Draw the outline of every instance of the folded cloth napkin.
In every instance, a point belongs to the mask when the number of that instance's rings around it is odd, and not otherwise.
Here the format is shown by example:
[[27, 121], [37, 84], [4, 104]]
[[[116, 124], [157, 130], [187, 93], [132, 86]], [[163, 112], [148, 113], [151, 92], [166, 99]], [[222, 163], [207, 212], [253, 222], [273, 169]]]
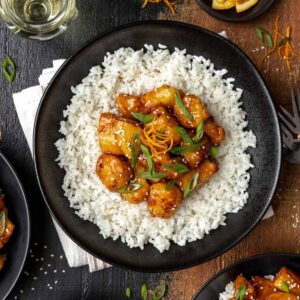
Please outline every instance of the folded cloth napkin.
[[[13, 98], [16, 109], [22, 128], [31, 151], [32, 153], [33, 141], [33, 132], [35, 116], [43, 93], [50, 81], [64, 61], [64, 59], [61, 59], [53, 61], [53, 67], [43, 70], [39, 78], [39, 85], [27, 88], [19, 93], [14, 94]], [[62, 230], [54, 220], [53, 221], [57, 231], [70, 267], [76, 267], [86, 265], [88, 265], [90, 272], [97, 271], [110, 266], [110, 265], [92, 256], [82, 249], [69, 238]], [[270, 207], [263, 219], [272, 217], [274, 214], [272, 207]], [[219, 33], [226, 38], [226, 32]]]

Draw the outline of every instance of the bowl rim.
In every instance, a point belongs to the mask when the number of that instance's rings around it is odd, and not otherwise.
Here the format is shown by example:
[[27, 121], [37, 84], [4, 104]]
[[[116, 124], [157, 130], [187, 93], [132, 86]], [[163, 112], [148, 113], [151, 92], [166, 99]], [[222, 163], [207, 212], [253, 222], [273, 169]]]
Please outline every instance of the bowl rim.
[[215, 18], [216, 18], [223, 21], [236, 23], [239, 22], [246, 22], [257, 18], [269, 10], [272, 5], [274, 4], [275, 0], [268, 0], [268, 3], [265, 5], [266, 6], [254, 14], [252, 15], [245, 15], [241, 14], [240, 16], [237, 12], [237, 17], [232, 17], [228, 15], [220, 13], [224, 11], [221, 11], [215, 10], [204, 1], [206, 0], [196, 0], [199, 6], [201, 6], [205, 12], [206, 12]]
[[[212, 31], [198, 26], [176, 21], [164, 20], [150, 20], [146, 21], [138, 21], [123, 25], [107, 30], [102, 33], [95, 35], [76, 50], [71, 55], [60, 67], [48, 85], [39, 104], [34, 122], [33, 143], [33, 150], [34, 166], [37, 178], [38, 184], [44, 200], [53, 218], [68, 237], [80, 247], [88, 253], [101, 260], [112, 265], [134, 271], [143, 272], [168, 272], [181, 270], [201, 264], [213, 259], [228, 251], [246, 237], [257, 225], [261, 220], [270, 206], [275, 192], [278, 185], [281, 170], [282, 152], [282, 142], [279, 124], [278, 115], [269, 90], [265, 81], [255, 65], [245, 53], [237, 45], [220, 35]], [[280, 151], [278, 153], [278, 158], [276, 162], [276, 167], [275, 180], [271, 190], [269, 198], [265, 207], [257, 217], [255, 222], [248, 229], [233, 242], [229, 244], [221, 250], [207, 258], [203, 259], [200, 258], [187, 264], [170, 267], [151, 268], [139, 267], [133, 265], [124, 265], [115, 261], [109, 257], [103, 257], [89, 249], [75, 238], [61, 223], [53, 212], [50, 204], [47, 199], [42, 187], [42, 179], [40, 179], [38, 162], [36, 153], [37, 151], [37, 129], [41, 110], [44, 102], [47, 97], [47, 93], [55, 82], [58, 76], [68, 64], [72, 63], [73, 58], [78, 55], [96, 41], [101, 39], [106, 36], [113, 33], [124, 29], [128, 29], [139, 26], [146, 26], [149, 25], [154, 25], [158, 26], [162, 25], [167, 26], [178, 26], [186, 29], [190, 29], [203, 32], [222, 40], [236, 50], [249, 64], [253, 71], [260, 80], [263, 87], [268, 97], [270, 106], [276, 122], [276, 137]]]
[[24, 256], [21, 263], [20, 268], [11, 286], [7, 291], [4, 297], [5, 300], [9, 295], [13, 289], [17, 282], [21, 274], [25, 264], [28, 255], [29, 247], [31, 239], [31, 219], [29, 207], [28, 202], [23, 185], [19, 177], [14, 168], [7, 158], [5, 156], [1, 150], [0, 153], [0, 160], [3, 160], [15, 178], [22, 195], [22, 197], [24, 201], [26, 218], [27, 226], [27, 234], [25, 244], [25, 249]]
[[199, 288], [193, 297], [192, 300], [196, 300], [196, 297], [198, 297], [200, 293], [206, 289], [210, 284], [220, 276], [225, 273], [231, 270], [232, 268], [237, 267], [241, 264], [260, 258], [263, 258], [273, 256], [277, 257], [282, 256], [294, 258], [300, 258], [300, 254], [289, 252], [266, 252], [268, 253], [263, 253], [241, 259], [233, 263], [226, 267], [227, 268], [222, 269], [214, 275], [207, 281], [205, 282], [203, 286]]

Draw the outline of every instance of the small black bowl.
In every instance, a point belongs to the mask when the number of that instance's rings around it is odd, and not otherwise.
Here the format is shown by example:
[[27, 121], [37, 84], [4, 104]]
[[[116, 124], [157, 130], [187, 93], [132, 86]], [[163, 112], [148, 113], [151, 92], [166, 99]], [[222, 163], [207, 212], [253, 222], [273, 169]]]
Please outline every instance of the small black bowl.
[[0, 299], [5, 299], [8, 295], [16, 283], [22, 271], [28, 251], [30, 238], [30, 217], [26, 198], [21, 183], [14, 170], [2, 153], [0, 151], [0, 188], [5, 196], [5, 200], [8, 211], [9, 217], [15, 225], [15, 229], [11, 238], [1, 251], [2, 254], [6, 254], [7, 260], [5, 263], [4, 267], [0, 272]]
[[243, 274], [247, 278], [256, 275], [263, 276], [276, 274], [280, 268], [284, 266], [299, 274], [300, 274], [300, 255], [296, 254], [286, 253], [269, 253], [247, 258], [236, 263], [219, 272], [202, 287], [196, 294], [193, 298], [193, 300], [204, 300], [202, 299], [219, 300], [219, 294], [223, 292], [226, 286], [229, 282], [234, 281], [239, 274]]
[[276, 0], [261, 0], [254, 6], [248, 10], [242, 13], [237, 13], [235, 9], [234, 8], [229, 10], [216, 10], [212, 8], [212, 0], [197, 0], [198, 4], [208, 13], [214, 17], [224, 21], [231, 22], [242, 22], [251, 20], [258, 17], [267, 11], [275, 1]]

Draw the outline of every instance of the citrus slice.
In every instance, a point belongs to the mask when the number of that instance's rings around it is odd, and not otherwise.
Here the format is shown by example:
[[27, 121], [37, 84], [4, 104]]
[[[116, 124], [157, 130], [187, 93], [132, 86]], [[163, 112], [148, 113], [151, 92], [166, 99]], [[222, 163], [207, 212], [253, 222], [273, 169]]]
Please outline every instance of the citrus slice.
[[237, 13], [240, 13], [245, 11], [257, 4], [259, 0], [236, 0], [236, 9]]
[[230, 9], [236, 6], [236, 0], [213, 0], [212, 7], [213, 9], [218, 10], [223, 10]]

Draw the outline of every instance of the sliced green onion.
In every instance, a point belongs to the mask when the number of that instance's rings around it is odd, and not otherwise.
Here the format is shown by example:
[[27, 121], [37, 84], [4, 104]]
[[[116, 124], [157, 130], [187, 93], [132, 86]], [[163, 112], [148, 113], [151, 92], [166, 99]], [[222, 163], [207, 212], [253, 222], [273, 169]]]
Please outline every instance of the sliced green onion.
[[131, 294], [131, 292], [130, 288], [126, 288], [125, 295], [127, 298], [130, 298]]
[[284, 281], [280, 281], [279, 284], [276, 285], [278, 289], [279, 289], [284, 292], [288, 293], [290, 292], [289, 287], [289, 285]]
[[190, 183], [189, 183], [184, 192], [184, 198], [188, 197], [195, 188], [197, 185], [198, 180], [199, 176], [199, 172], [196, 172], [191, 179]]
[[1, 238], [5, 231], [6, 227], [6, 214], [4, 210], [2, 210], [0, 214], [0, 238]]
[[192, 152], [198, 149], [201, 145], [199, 144], [194, 144], [186, 146], [181, 146], [173, 147], [169, 152], [175, 155], [181, 155], [183, 154]]
[[218, 148], [214, 146], [212, 146], [210, 150], [210, 154], [212, 157], [216, 157], [218, 154]]
[[194, 143], [193, 139], [189, 136], [184, 128], [180, 127], [175, 127], [175, 129], [181, 137], [185, 142], [190, 144], [194, 144]]
[[[137, 132], [133, 137], [131, 144], [131, 148], [132, 160], [131, 164], [132, 168], [135, 168], [138, 158], [140, 151], [140, 142], [141, 144], [140, 136]], [[137, 141], [137, 145], [136, 147], [136, 143]]]
[[148, 148], [144, 145], [142, 145], [140, 146], [143, 153], [145, 157], [149, 168], [149, 172], [152, 173], [154, 169], [154, 165], [152, 160], [151, 155]]
[[158, 173], [154, 171], [152, 172], [144, 172], [139, 175], [139, 176], [149, 180], [159, 180], [168, 176], [167, 174], [163, 173]]
[[14, 63], [11, 58], [7, 55], [2, 64], [2, 70], [3, 72], [5, 77], [9, 83], [12, 83], [15, 77], [16, 72], [16, 68]]
[[261, 27], [256, 27], [256, 32], [259, 39], [261, 41], [266, 44], [267, 47], [271, 49], [274, 47], [273, 42], [272, 36], [270, 34], [267, 30]]
[[128, 194], [136, 191], [140, 189], [142, 185], [139, 183], [134, 183], [132, 184], [124, 187], [117, 191], [120, 193], [123, 194]]
[[289, 37], [285, 37], [279, 41], [277, 47], [278, 47], [282, 46], [286, 44], [286, 42], [287, 42], [291, 39]]
[[184, 105], [184, 103], [183, 103], [181, 98], [178, 92], [176, 90], [175, 97], [175, 103], [179, 108], [181, 111], [190, 122], [194, 121], [193, 120], [193, 116], [192, 115], [187, 109]]
[[154, 297], [156, 297], [151, 299], [153, 300], [158, 300], [162, 299], [165, 295], [167, 290], [167, 285], [165, 284], [161, 284], [157, 286], [154, 290], [153, 298]]
[[196, 143], [200, 141], [203, 136], [204, 130], [204, 125], [202, 121], [201, 121], [198, 126], [196, 130], [196, 134], [194, 138], [194, 142], [196, 142]]
[[143, 300], [147, 300], [148, 292], [148, 290], [146, 284], [143, 284], [141, 287], [141, 296]]
[[248, 285], [244, 285], [240, 287], [237, 291], [235, 297], [236, 300], [244, 300], [246, 298], [247, 286]]
[[172, 172], [180, 173], [184, 173], [188, 171], [189, 171], [189, 169], [186, 165], [179, 163], [175, 163], [171, 165], [165, 165], [164, 163], [163, 168], [165, 169]]
[[154, 117], [150, 115], [143, 114], [138, 112], [132, 112], [131, 114], [138, 120], [143, 123], [146, 124], [151, 123], [149, 122], [153, 121]]
[[171, 180], [167, 183], [166, 189], [168, 190], [171, 190], [176, 183], [176, 179], [173, 179]]

